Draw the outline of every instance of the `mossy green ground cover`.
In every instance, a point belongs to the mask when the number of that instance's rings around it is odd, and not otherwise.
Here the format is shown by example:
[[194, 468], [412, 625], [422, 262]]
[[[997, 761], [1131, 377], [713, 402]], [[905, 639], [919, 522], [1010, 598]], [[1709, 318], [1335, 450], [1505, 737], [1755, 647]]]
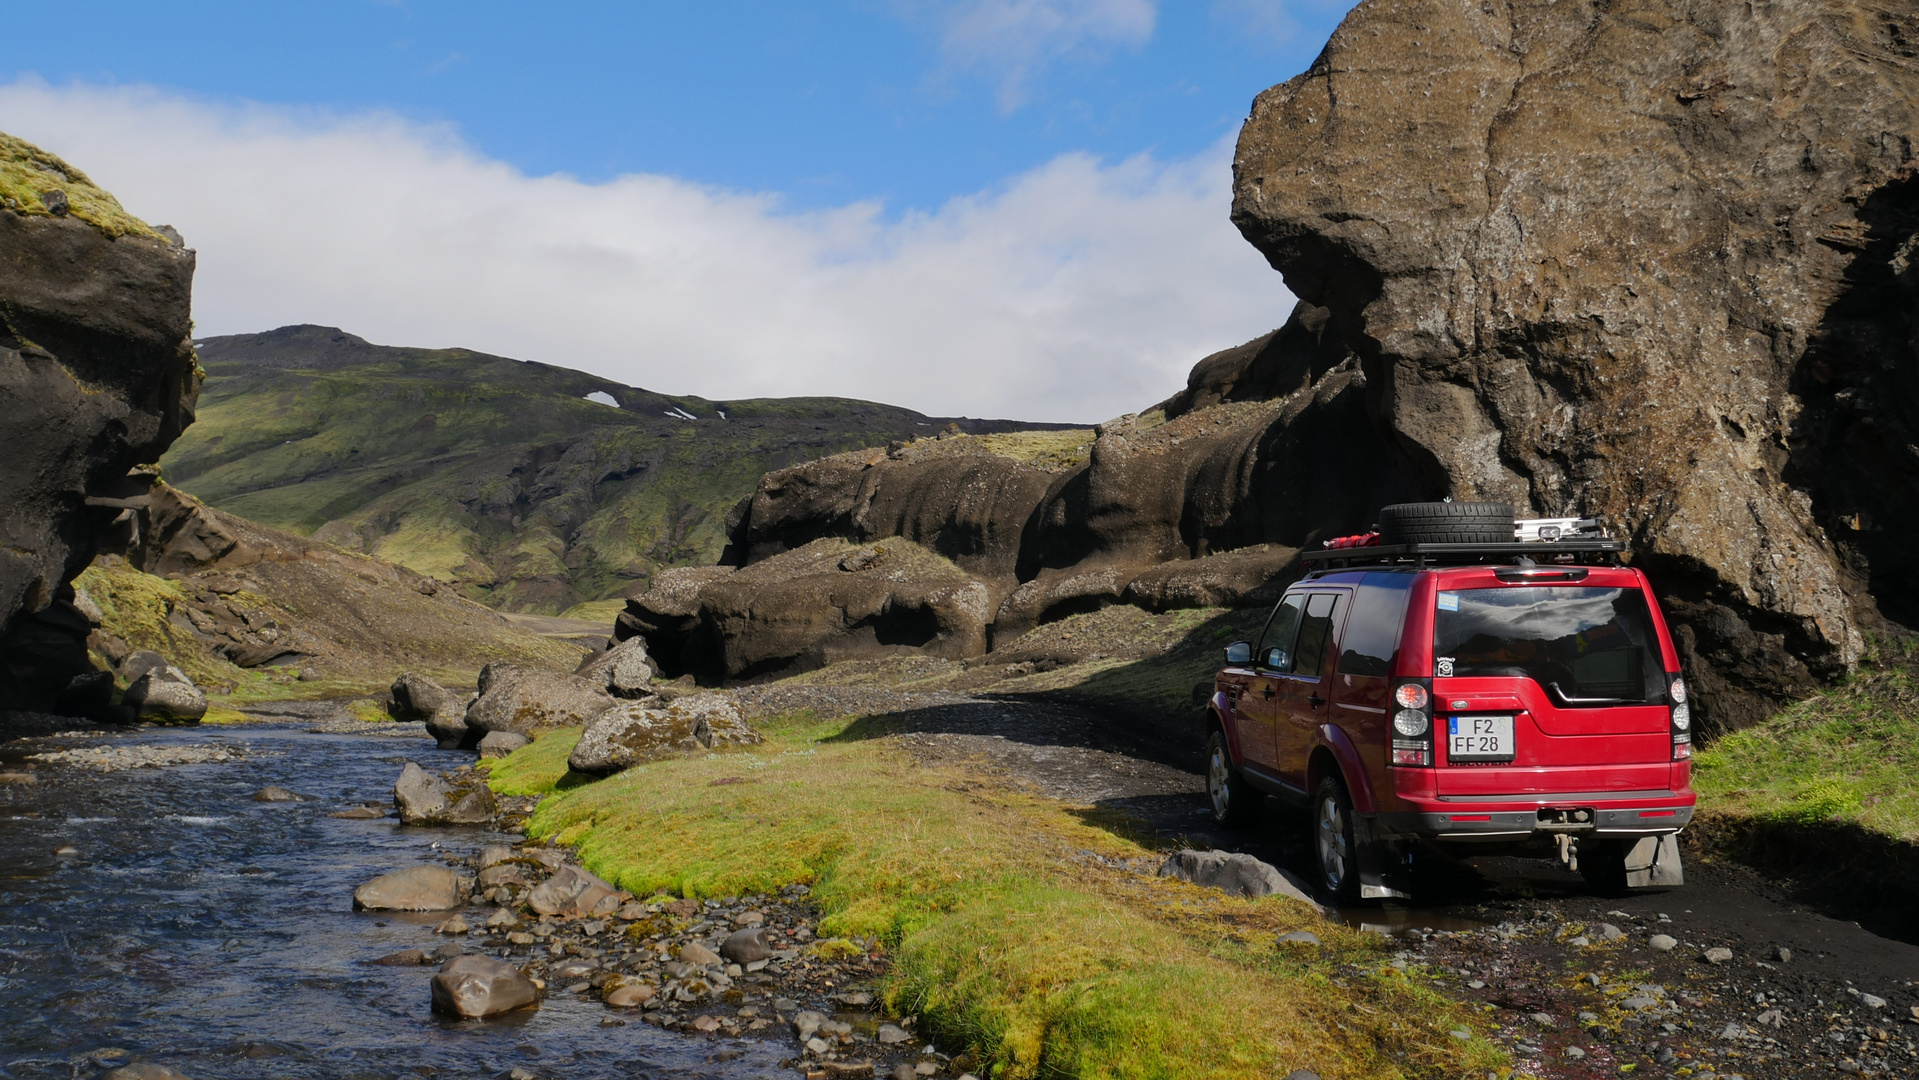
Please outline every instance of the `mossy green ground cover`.
[[126, 211], [111, 194], [98, 187], [83, 173], [55, 155], [14, 137], [0, 132], [0, 207], [29, 216], [52, 216], [44, 197], [47, 192], [58, 191], [66, 195], [69, 215], [113, 237], [128, 235], [157, 237], [149, 226]]
[[[916, 1016], [941, 1046], [967, 1046], [994, 1077], [1266, 1077], [1308, 1067], [1331, 1079], [1481, 1075], [1502, 1063], [1489, 1044], [1448, 1034], [1475, 1025], [1471, 1014], [1384, 965], [1386, 942], [1323, 920], [1307, 906], [1279, 898], [1245, 900], [1084, 860], [1085, 851], [1117, 858], [1152, 857], [1152, 849], [1111, 813], [1012, 794], [964, 772], [921, 768], [883, 741], [848, 737], [849, 722], [801, 714], [765, 726], [766, 743], [746, 750], [649, 764], [597, 782], [566, 772], [576, 732], [554, 732], [489, 767], [497, 791], [548, 795], [529, 824], [530, 834], [574, 845], [589, 868], [639, 894], [661, 890], [701, 897], [769, 891], [794, 882], [810, 883], [822, 913], [821, 932], [885, 951], [891, 962], [883, 997], [894, 1013]], [[1325, 947], [1296, 953], [1273, 945], [1277, 933], [1310, 927]]]
[[1919, 639], [1876, 642], [1873, 656], [1847, 681], [1785, 709], [1760, 725], [1722, 737], [1695, 757], [1694, 782], [1705, 806], [1715, 812], [1803, 825], [1824, 822], [1850, 823], [1910, 843], [1919, 843]]

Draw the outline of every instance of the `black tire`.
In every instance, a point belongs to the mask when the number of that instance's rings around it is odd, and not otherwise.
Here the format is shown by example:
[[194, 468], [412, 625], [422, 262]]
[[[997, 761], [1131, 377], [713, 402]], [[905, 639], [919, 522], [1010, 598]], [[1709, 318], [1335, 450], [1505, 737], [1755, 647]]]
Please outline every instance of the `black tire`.
[[1327, 776], [1320, 781], [1314, 801], [1311, 821], [1314, 838], [1315, 863], [1319, 887], [1323, 896], [1334, 904], [1349, 906], [1358, 902], [1360, 892], [1358, 849], [1353, 805], [1342, 781], [1337, 776]]
[[1617, 895], [1627, 892], [1625, 859], [1632, 842], [1623, 840], [1586, 840], [1577, 846], [1579, 873], [1593, 890], [1602, 895]]
[[1231, 828], [1244, 828], [1256, 819], [1264, 801], [1263, 794], [1250, 787], [1234, 764], [1223, 732], [1214, 728], [1206, 746], [1206, 773], [1208, 794], [1213, 818], [1218, 824]]
[[1425, 543], [1509, 543], [1514, 541], [1514, 515], [1510, 504], [1486, 502], [1430, 502], [1397, 504], [1383, 507], [1378, 514], [1382, 544]]

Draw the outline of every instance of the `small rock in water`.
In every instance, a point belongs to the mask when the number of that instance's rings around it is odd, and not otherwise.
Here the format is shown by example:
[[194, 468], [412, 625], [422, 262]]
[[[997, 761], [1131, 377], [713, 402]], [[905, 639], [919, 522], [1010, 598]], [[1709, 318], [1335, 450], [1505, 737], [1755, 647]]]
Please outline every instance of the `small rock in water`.
[[464, 900], [463, 880], [451, 869], [439, 866], [416, 866], [379, 876], [356, 889], [354, 895], [354, 910], [400, 910], [421, 911], [446, 910], [458, 907]]
[[79, 849], [71, 845], [63, 845], [55, 850], [53, 854], [56, 856], [67, 857], [78, 856], [80, 853]]
[[384, 811], [378, 808], [370, 806], [359, 806], [329, 814], [328, 817], [355, 820], [364, 820], [377, 819], [385, 816]]
[[655, 988], [643, 982], [622, 982], [616, 987], [606, 992], [603, 1001], [608, 1007], [625, 1008], [645, 1006], [657, 996]]
[[1729, 948], [1721, 947], [1714, 947], [1706, 950], [1703, 955], [1703, 960], [1710, 964], [1721, 964], [1731, 961], [1734, 955]]
[[454, 935], [469, 933], [471, 927], [462, 916], [456, 915], [435, 926], [435, 933]]
[[432, 962], [431, 958], [423, 951], [417, 948], [405, 950], [384, 956], [374, 961], [375, 964], [386, 966], [421, 966]]
[[1662, 934], [1655, 934], [1648, 941], [1649, 947], [1656, 951], [1664, 952], [1669, 951], [1676, 947], [1678, 943], [1676, 939], [1668, 935]]
[[142, 1062], [114, 1068], [101, 1075], [101, 1080], [192, 1080], [187, 1075], [169, 1067], [152, 1063]]
[[305, 797], [285, 788], [276, 786], [267, 786], [256, 792], [252, 797], [255, 802], [296, 802], [305, 801]]
[[710, 1033], [719, 1029], [721, 1025], [719, 1020], [712, 1016], [703, 1014], [695, 1018], [691, 1024], [694, 1029], [703, 1033]]
[[516, 968], [499, 960], [479, 955], [463, 955], [447, 961], [433, 978], [431, 988], [432, 1008], [434, 1012], [466, 1018], [477, 1018], [538, 1006], [538, 990], [534, 983]]

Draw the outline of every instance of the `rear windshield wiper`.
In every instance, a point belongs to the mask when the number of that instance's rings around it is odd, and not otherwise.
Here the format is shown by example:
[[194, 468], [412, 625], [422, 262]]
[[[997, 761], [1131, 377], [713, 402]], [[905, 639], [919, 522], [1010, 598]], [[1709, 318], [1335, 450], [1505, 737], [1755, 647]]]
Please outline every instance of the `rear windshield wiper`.
[[1561, 705], [1573, 707], [1595, 707], [1632, 704], [1648, 704], [1647, 700], [1604, 697], [1574, 697], [1566, 694], [1556, 681], [1547, 684], [1548, 688]]

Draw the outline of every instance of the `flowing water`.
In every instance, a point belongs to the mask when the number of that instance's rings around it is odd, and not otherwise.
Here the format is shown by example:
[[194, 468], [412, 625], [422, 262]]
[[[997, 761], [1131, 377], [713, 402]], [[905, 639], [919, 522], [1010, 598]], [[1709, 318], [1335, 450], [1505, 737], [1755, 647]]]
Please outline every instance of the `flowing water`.
[[[73, 746], [240, 746], [244, 760], [99, 773], [65, 765], [40, 765], [38, 783], [0, 786], [0, 1078], [94, 1077], [105, 1064], [144, 1060], [171, 1066], [194, 1078], [503, 1077], [517, 1069], [543, 1077], [772, 1077], [791, 1048], [781, 1042], [714, 1041], [678, 1035], [638, 1022], [603, 1028], [610, 1011], [587, 999], [556, 993], [538, 1009], [499, 1019], [458, 1022], [428, 1012], [431, 967], [380, 967], [369, 961], [401, 949], [445, 944], [430, 928], [446, 916], [353, 912], [351, 891], [375, 875], [506, 839], [483, 829], [409, 829], [393, 819], [343, 820], [327, 814], [362, 802], [386, 802], [404, 760], [443, 770], [466, 759], [423, 740], [313, 734], [292, 726], [165, 730], [9, 744], [3, 757]], [[309, 796], [299, 803], [255, 803], [251, 795], [270, 784]]]

